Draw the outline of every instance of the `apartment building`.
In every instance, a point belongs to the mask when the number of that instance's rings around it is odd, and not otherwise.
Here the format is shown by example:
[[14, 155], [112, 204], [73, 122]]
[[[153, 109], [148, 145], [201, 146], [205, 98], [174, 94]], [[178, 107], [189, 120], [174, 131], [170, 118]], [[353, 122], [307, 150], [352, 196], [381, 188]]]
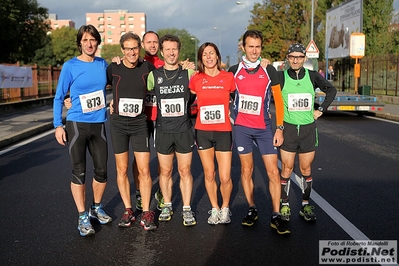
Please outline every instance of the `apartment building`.
[[75, 22], [71, 20], [59, 20], [57, 16], [57, 14], [49, 14], [49, 19], [52, 30], [54, 30], [60, 28], [64, 26], [72, 28], [75, 28]]
[[98, 53], [100, 56], [101, 52], [102, 45], [109, 44], [119, 44], [120, 36], [128, 32], [132, 32], [142, 37], [146, 31], [146, 17], [145, 13], [131, 13], [127, 10], [104, 10], [104, 13], [86, 13], [86, 24], [90, 24], [96, 27], [101, 35], [102, 41]]

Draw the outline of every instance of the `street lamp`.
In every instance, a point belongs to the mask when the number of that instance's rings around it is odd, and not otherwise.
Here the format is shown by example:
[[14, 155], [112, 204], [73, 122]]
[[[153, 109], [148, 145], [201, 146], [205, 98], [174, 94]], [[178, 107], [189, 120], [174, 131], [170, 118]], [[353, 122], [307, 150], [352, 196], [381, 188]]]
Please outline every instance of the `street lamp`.
[[194, 57], [195, 61], [195, 68], [197, 68], [197, 56], [198, 58], [197, 53], [197, 48], [198, 50], [197, 43], [197, 38], [193, 37], [192, 36], [191, 40], [194, 40], [195, 44], [195, 59]]
[[213, 29], [218, 31], [219, 35], [219, 45], [218, 46], [220, 54], [222, 53], [221, 50], [222, 52], [221, 41], [221, 33], [219, 28], [217, 27], [213, 27]]
[[236, 0], [236, 4], [239, 5], [245, 5], [246, 8], [247, 6], [247, 4], [245, 2], [237, 1]]

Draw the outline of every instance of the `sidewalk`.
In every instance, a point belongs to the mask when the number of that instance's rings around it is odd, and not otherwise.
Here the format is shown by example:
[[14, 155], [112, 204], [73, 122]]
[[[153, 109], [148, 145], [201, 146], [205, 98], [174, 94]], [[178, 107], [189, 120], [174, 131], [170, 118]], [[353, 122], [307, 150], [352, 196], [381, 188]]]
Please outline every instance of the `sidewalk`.
[[[15, 112], [7, 115], [0, 116], [0, 149], [27, 138], [53, 128], [53, 123], [52, 125], [53, 118], [52, 105], [48, 105], [46, 106], [38, 107], [27, 110]], [[399, 105], [390, 104], [386, 104], [383, 111], [375, 111], [375, 116], [378, 117], [399, 122]], [[372, 112], [370, 112], [371, 116]]]
[[[52, 103], [51, 105], [47, 105], [19, 111], [17, 111], [7, 114], [0, 115], [0, 150], [4, 148], [17, 142], [48, 130], [53, 129], [53, 108]], [[112, 93], [107, 93], [107, 104], [111, 101], [112, 97]], [[64, 117], [66, 114], [66, 108], [64, 108], [63, 113]]]

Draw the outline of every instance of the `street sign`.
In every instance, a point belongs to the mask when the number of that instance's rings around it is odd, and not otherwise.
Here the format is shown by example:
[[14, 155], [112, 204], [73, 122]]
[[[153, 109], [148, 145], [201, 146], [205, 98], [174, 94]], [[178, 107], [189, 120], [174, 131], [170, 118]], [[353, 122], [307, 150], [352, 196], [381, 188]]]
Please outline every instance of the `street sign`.
[[306, 49], [306, 54], [308, 58], [319, 58], [319, 50], [314, 41], [312, 39], [311, 41], [308, 45]]

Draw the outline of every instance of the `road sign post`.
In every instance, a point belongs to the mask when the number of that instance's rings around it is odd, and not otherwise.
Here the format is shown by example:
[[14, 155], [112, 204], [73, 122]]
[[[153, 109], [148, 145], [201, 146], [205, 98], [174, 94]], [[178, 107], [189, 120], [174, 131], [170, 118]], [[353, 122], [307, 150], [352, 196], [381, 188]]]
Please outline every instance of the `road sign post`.
[[308, 45], [306, 49], [306, 54], [308, 58], [319, 58], [319, 50], [314, 41], [312, 39], [311, 41]]

